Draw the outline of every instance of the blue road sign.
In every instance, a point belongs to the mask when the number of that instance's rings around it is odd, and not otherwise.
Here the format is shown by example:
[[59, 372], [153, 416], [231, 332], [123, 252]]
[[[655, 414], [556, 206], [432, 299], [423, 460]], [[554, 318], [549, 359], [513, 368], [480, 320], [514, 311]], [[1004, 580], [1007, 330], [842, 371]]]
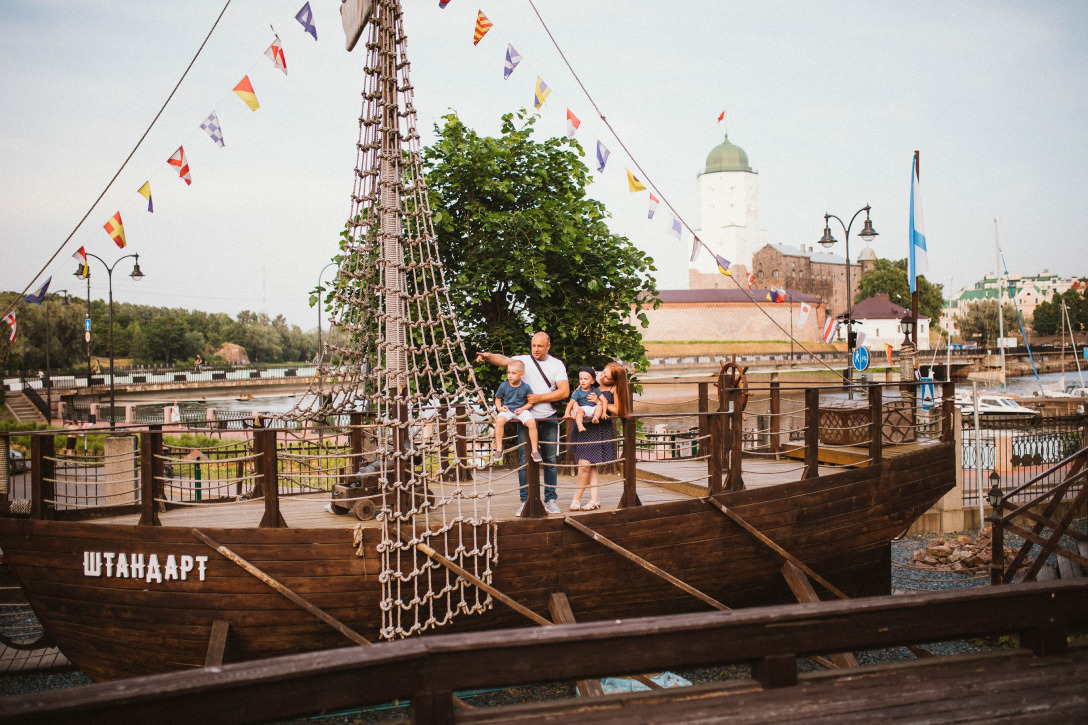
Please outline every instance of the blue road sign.
[[85, 332], [86, 331], [90, 331], [91, 329], [91, 322], [90, 318], [85, 318], [84, 325]]
[[853, 352], [852, 362], [854, 369], [860, 372], [865, 370], [868, 368], [870, 361], [870, 356], [868, 348], [860, 347]]

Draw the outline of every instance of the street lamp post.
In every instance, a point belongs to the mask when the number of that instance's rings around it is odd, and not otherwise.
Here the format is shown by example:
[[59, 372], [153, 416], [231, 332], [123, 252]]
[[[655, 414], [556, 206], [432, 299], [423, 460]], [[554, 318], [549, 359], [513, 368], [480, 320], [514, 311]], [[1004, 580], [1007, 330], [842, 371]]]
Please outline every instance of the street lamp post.
[[46, 361], [45, 380], [46, 400], [47, 408], [52, 412], [51, 389], [51, 360], [50, 356], [51, 340], [51, 326], [48, 301], [50, 297], [62, 296], [62, 307], [68, 307], [70, 303], [67, 290], [59, 290], [48, 294], [43, 300], [42, 304], [44, 308], [46, 321]]
[[321, 295], [323, 288], [321, 285], [321, 279], [324, 273], [329, 267], [338, 265], [338, 262], [334, 261], [324, 266], [319, 273], [318, 279], [318, 283], [316, 288], [317, 296], [318, 335], [318, 356], [322, 351], [322, 310]]
[[88, 252], [86, 257], [95, 259], [102, 263], [107, 272], [109, 296], [109, 326], [108, 333], [109, 337], [110, 379], [110, 426], [111, 432], [115, 430], [115, 396], [114, 365], [115, 361], [113, 335], [113, 307], [112, 284], [112, 272], [119, 262], [130, 257], [135, 257], [134, 267], [129, 276], [135, 281], [140, 281], [144, 276], [138, 264], [138, 254], [131, 254], [123, 256], [115, 261], [113, 265], [109, 265], [100, 257]]
[[873, 227], [869, 215], [871, 206], [867, 205], [852, 215], [849, 223], [845, 223], [836, 215], [825, 213], [825, 228], [824, 233], [819, 242], [824, 248], [831, 248], [837, 241], [831, 234], [829, 226], [829, 220], [834, 217], [843, 229], [845, 237], [846, 301], [846, 306], [845, 320], [847, 328], [848, 358], [846, 369], [846, 379], [848, 384], [852, 377], [852, 359], [855, 340], [855, 335], [852, 329], [852, 296], [849, 242], [850, 231], [853, 223], [860, 213], [865, 212], [866, 217], [863, 228], [859, 235], [866, 243], [871, 242], [878, 234]]

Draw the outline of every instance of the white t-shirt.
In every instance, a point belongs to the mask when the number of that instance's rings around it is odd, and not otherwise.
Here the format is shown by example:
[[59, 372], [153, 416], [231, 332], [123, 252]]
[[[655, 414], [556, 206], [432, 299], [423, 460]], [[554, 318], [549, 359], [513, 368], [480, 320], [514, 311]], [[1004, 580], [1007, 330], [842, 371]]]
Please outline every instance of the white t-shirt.
[[[536, 363], [539, 362], [540, 367], [551, 382], [557, 384], [568, 379], [567, 371], [563, 362], [553, 356], [548, 356], [544, 361], [535, 361], [531, 355], [518, 355], [510, 359], [522, 362], [525, 368], [523, 382], [527, 383], [534, 394], [546, 394], [555, 390], [541, 375]], [[556, 410], [551, 403], [536, 403], [530, 410], [534, 417], [539, 419], [552, 417], [556, 416]]]

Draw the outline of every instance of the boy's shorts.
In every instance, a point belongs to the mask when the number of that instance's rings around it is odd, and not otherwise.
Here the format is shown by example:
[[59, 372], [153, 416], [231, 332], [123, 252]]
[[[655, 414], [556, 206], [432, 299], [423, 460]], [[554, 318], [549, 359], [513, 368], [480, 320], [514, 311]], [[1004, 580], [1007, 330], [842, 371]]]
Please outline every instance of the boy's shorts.
[[526, 410], [516, 415], [511, 409], [506, 411], [500, 412], [496, 415], [497, 420], [501, 420], [504, 424], [516, 417], [521, 423], [528, 425], [531, 420], [535, 420], [530, 410]]
[[587, 415], [591, 416], [595, 414], [596, 407], [592, 405], [580, 405], [579, 408]]

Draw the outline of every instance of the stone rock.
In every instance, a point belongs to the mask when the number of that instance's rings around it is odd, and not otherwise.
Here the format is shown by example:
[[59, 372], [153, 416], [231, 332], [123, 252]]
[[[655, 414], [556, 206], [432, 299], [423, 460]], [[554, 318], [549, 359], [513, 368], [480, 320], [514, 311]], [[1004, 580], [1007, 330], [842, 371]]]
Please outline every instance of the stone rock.
[[952, 549], [946, 546], [940, 545], [935, 545], [927, 547], [927, 554], [930, 556], [939, 558], [948, 556], [952, 553]]

